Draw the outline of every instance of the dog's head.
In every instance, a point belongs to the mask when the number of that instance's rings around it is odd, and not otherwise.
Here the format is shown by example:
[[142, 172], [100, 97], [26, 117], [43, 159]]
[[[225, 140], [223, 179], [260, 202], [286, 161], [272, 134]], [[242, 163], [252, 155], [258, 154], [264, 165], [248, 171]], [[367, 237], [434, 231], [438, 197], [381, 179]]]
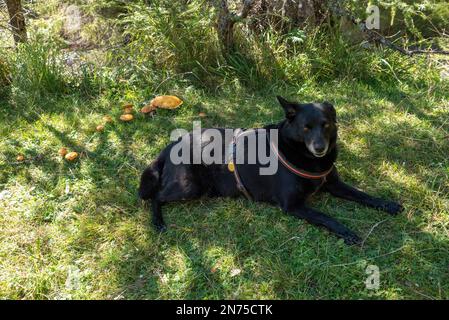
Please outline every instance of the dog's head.
[[303, 104], [290, 102], [279, 96], [277, 98], [284, 110], [286, 119], [282, 134], [288, 139], [297, 142], [304, 143], [309, 153], [315, 157], [324, 157], [335, 145], [337, 137], [336, 112], [332, 104], [328, 102], [318, 103], [311, 103]]

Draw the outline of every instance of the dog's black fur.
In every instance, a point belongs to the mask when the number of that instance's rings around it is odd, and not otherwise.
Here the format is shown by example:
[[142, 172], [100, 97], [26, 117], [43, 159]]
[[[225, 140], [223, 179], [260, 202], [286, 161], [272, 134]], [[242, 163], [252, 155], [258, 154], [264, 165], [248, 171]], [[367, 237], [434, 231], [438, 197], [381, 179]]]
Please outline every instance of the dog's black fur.
[[[308, 196], [320, 190], [328, 192], [334, 196], [353, 201], [394, 214], [398, 213], [403, 209], [400, 204], [373, 197], [342, 182], [335, 167], [327, 177], [325, 181], [305, 179], [294, 174], [279, 163], [278, 171], [273, 175], [259, 175], [259, 169], [261, 165], [257, 164], [238, 164], [238, 171], [247, 189], [255, 201], [267, 202], [279, 206], [287, 213], [316, 225], [323, 226], [349, 244], [357, 244], [362, 241], [355, 233], [336, 220], [325, 214], [308, 207], [305, 202]], [[152, 199], [152, 222], [160, 232], [166, 229], [161, 210], [161, 205], [168, 202], [198, 198], [202, 196], [236, 197], [242, 194], [237, 188], [234, 176], [227, 168], [226, 164], [214, 164], [210, 165], [200, 164], [173, 164], [170, 159], [170, 151], [176, 143], [183, 143], [179, 140], [167, 146], [153, 163], [142, 174], [139, 192], [140, 198], [145, 200]], [[278, 96], [279, 101], [285, 112], [285, 119], [280, 123], [266, 126], [265, 129], [279, 129], [278, 147], [288, 161], [297, 167], [310, 172], [324, 172], [332, 167], [337, 157], [337, 128], [336, 111], [329, 102], [320, 103], [302, 104], [289, 102]], [[202, 148], [206, 146], [209, 139], [207, 132], [203, 131]], [[223, 158], [226, 157], [227, 147], [223, 141]], [[223, 136], [225, 129], [219, 129]]]

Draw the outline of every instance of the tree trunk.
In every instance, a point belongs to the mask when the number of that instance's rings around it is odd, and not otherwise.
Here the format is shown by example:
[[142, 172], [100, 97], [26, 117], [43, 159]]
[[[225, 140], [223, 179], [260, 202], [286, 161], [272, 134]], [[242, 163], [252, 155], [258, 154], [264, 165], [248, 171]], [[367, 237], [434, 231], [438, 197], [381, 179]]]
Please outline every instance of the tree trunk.
[[242, 0], [242, 8], [240, 14], [236, 14], [230, 11], [228, 5], [228, 0], [215, 0], [215, 5], [217, 12], [217, 29], [218, 35], [222, 48], [222, 52], [225, 57], [228, 57], [235, 50], [234, 31], [234, 27], [235, 23], [246, 18], [248, 15], [255, 0]]
[[233, 29], [235, 22], [228, 8], [227, 1], [225, 0], [221, 0], [217, 6], [218, 10], [217, 21], [217, 30], [220, 43], [221, 43], [223, 54], [225, 56], [229, 55], [234, 49], [234, 38]]
[[19, 0], [5, 0], [10, 19], [9, 23], [13, 33], [14, 40], [16, 44], [23, 42], [26, 42], [27, 38], [26, 26], [22, 8], [21, 1]]
[[251, 28], [254, 30], [259, 30], [263, 31], [267, 28], [274, 28], [280, 30], [286, 30], [297, 27], [301, 27], [307, 24], [313, 25], [321, 23], [323, 19], [323, 8], [325, 5], [326, 0], [256, 0], [251, 11], [252, 21]]

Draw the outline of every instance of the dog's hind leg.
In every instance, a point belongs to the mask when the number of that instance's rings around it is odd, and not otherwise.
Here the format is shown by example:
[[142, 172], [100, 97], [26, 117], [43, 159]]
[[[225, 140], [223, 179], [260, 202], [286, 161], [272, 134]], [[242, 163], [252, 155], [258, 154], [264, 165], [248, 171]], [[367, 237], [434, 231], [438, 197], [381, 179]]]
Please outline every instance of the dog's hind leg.
[[162, 160], [158, 159], [152, 163], [149, 167], [145, 169], [141, 176], [140, 184], [138, 192], [139, 197], [143, 200], [148, 200], [156, 194], [159, 187], [159, 183], [160, 173], [162, 169]]
[[157, 193], [152, 201], [152, 222], [156, 230], [162, 232], [166, 231], [167, 228], [163, 218], [161, 207], [163, 203], [185, 200], [189, 200], [199, 198], [201, 194], [199, 187], [192, 182], [188, 187], [180, 185], [178, 181], [173, 181]]
[[161, 202], [157, 199], [152, 199], [151, 206], [152, 204], [152, 223], [157, 231], [162, 232], [166, 231], [167, 228], [163, 219], [161, 207]]

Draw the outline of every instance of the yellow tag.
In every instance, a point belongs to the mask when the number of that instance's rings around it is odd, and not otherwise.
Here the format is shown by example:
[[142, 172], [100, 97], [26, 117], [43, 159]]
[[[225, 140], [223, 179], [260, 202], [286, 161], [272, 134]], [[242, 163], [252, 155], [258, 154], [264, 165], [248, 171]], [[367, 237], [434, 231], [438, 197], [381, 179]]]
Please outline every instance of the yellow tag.
[[229, 162], [228, 165], [228, 169], [230, 172], [234, 172], [235, 168], [234, 164], [233, 162]]

